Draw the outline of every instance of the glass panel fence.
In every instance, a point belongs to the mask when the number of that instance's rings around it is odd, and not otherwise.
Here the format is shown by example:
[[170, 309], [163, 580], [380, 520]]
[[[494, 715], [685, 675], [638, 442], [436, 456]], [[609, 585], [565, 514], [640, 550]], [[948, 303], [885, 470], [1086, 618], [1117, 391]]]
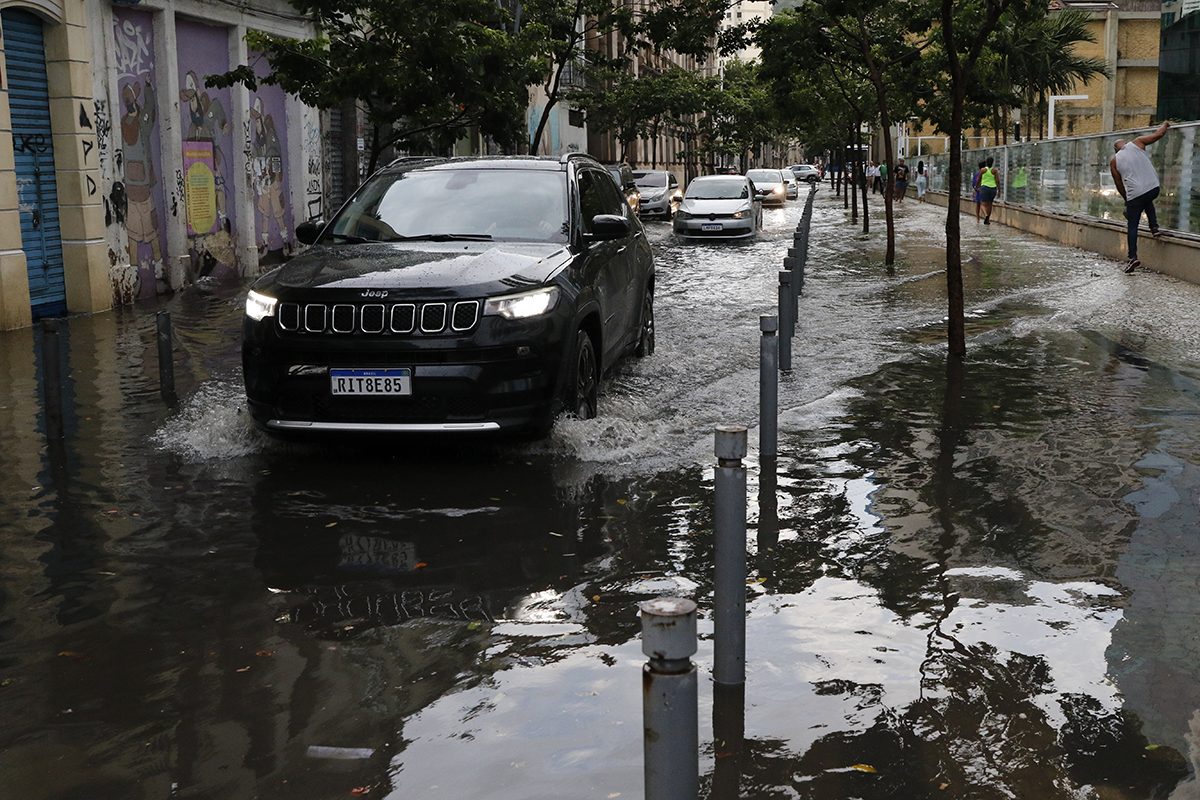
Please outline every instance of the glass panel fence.
[[[1107, 220], [1122, 220], [1124, 205], [1109, 170], [1109, 160], [1113, 153], [1113, 143], [1119, 138], [1132, 139], [1154, 129], [1020, 143], [963, 152], [963, 198], [972, 197], [972, 179], [981, 162], [991, 157], [1000, 173], [999, 201], [1053, 212], [1084, 215]], [[1147, 148], [1163, 185], [1155, 204], [1161, 228], [1200, 234], [1200, 144], [1196, 141], [1200, 122], [1171, 127], [1166, 137]], [[930, 191], [947, 191], [949, 154], [926, 156]]]

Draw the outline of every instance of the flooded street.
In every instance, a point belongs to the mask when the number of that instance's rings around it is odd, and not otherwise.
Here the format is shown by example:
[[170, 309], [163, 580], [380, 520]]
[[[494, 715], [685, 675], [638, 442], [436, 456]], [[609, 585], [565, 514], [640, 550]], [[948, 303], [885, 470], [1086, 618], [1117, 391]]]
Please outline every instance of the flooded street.
[[[595, 421], [561, 421], [543, 443], [486, 445], [464, 440], [397, 440], [367, 451], [280, 444], [255, 433], [243, 406], [239, 342], [244, 288], [197, 285], [172, 298], [180, 406], [170, 411], [159, 399], [152, 304], [63, 322], [64, 439], [47, 447], [39, 381], [40, 331], [0, 333], [0, 717], [0, 795], [24, 798], [388, 798], [529, 800], [642, 797], [641, 664], [637, 601], [669, 593], [699, 602], [702, 794], [714, 798], [1040, 798], [1070, 800], [1198, 799], [1200, 787], [1200, 288], [1010, 230], [963, 220], [969, 358], [953, 370], [944, 361], [944, 209], [909, 201], [898, 209], [897, 268], [884, 269], [882, 211], [864, 238], [827, 187], [818, 193], [792, 375], [780, 382], [780, 455], [775, 474], [761, 475], [757, 465], [758, 315], [774, 312], [775, 285], [802, 204], [766, 212], [767, 233], [752, 245], [677, 244], [665, 223], [647, 223], [657, 263], [657, 352], [607, 379]], [[725, 422], [751, 425], [747, 681], [744, 707], [711, 691], [712, 427]]]

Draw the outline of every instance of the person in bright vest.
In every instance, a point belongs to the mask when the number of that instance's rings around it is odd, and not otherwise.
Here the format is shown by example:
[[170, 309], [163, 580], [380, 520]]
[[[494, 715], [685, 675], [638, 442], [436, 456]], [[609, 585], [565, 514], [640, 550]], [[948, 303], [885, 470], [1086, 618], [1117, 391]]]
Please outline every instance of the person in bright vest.
[[980, 172], [980, 197], [984, 218], [982, 222], [986, 225], [990, 225], [990, 218], [994, 201], [997, 193], [999, 172], [994, 167], [994, 159], [990, 157], [986, 159], [984, 168]]
[[1160, 182], [1149, 156], [1146, 152], [1146, 146], [1160, 140], [1170, 127], [1170, 121], [1164, 121], [1155, 131], [1130, 141], [1119, 139], [1114, 143], [1115, 154], [1110, 160], [1110, 171], [1118, 191], [1125, 200], [1125, 215], [1127, 220], [1128, 259], [1125, 269], [1125, 273], [1131, 273], [1141, 265], [1138, 255], [1138, 229], [1143, 211], [1146, 215], [1152, 237], [1157, 238], [1160, 234], [1155, 209], [1153, 204], [1160, 191]]

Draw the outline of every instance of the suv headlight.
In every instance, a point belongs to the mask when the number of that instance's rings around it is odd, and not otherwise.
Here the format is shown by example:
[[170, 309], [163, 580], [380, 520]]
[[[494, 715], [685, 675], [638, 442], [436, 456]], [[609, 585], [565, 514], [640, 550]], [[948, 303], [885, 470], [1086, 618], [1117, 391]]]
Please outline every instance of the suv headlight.
[[484, 315], [497, 315], [507, 319], [524, 319], [539, 316], [550, 311], [555, 307], [560, 291], [557, 286], [550, 286], [522, 294], [491, 298], [486, 301], [484, 308]]
[[278, 299], [250, 290], [247, 296], [245, 310], [246, 315], [255, 321], [260, 321], [265, 318], [274, 316], [278, 305]]

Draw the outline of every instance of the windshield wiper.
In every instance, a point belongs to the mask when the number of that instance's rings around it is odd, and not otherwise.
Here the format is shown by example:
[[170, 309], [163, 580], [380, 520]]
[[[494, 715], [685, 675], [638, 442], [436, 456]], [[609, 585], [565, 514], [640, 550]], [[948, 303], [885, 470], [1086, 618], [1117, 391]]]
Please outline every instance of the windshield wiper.
[[332, 232], [326, 235], [334, 239], [350, 243], [369, 243], [373, 241], [360, 236], [334, 232]]
[[393, 237], [389, 237], [386, 241], [433, 241], [437, 242], [450, 241], [491, 241], [493, 237], [489, 234], [470, 234], [448, 233], [432, 233], [428, 234], [408, 235], [397, 235]]

